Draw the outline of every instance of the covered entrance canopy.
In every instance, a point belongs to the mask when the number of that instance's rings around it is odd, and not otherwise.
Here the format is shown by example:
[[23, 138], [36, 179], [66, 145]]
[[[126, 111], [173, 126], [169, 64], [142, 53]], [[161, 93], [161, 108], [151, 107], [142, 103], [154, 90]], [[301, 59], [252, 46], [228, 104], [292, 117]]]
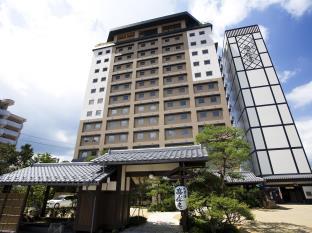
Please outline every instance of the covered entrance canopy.
[[[124, 150], [118, 150], [112, 151], [89, 162], [64, 163], [56, 164], [37, 164], [0, 176], [0, 185], [23, 185], [27, 186], [39, 184], [49, 186], [79, 186], [77, 211], [74, 227], [75, 231], [90, 231], [94, 232], [100, 228], [112, 229], [119, 228], [127, 224], [129, 213], [129, 193], [132, 177], [143, 176], [152, 173], [156, 175], [166, 175], [171, 174], [180, 167], [204, 166], [208, 158], [207, 151], [199, 145], [188, 146], [165, 148]], [[4, 214], [0, 212], [0, 224]], [[22, 208], [20, 214], [24, 213]]]

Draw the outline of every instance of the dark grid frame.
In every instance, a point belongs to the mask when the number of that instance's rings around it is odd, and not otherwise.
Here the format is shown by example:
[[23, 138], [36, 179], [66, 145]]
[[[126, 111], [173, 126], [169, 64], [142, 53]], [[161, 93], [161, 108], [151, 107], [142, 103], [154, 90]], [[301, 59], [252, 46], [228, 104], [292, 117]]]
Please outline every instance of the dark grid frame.
[[[279, 150], [286, 149], [290, 151], [297, 171], [297, 173], [304, 174], [299, 172], [299, 170], [294, 154], [293, 149], [302, 149], [311, 174], [311, 166], [308, 161], [303, 145], [288, 104], [282, 87], [280, 83], [275, 69], [270, 55], [262, 35], [257, 25], [235, 29], [226, 31], [225, 36], [223, 54], [223, 58], [228, 59], [223, 62], [227, 62], [231, 69], [233, 66], [234, 72], [231, 70], [231, 75], [226, 75], [233, 79], [232, 80], [231, 86], [229, 89], [230, 97], [234, 90], [236, 91], [236, 96], [233, 98], [234, 102], [234, 106], [236, 105], [241, 94], [241, 97], [244, 105], [240, 112], [237, 122], [241, 121], [244, 113], [246, 115], [248, 123], [248, 128], [249, 129], [245, 130], [246, 137], [249, 131], [251, 138], [254, 146], [254, 150], [250, 154], [256, 153], [257, 164], [256, 165], [259, 171], [261, 176], [270, 175], [268, 174], [263, 175], [261, 169], [257, 152], [265, 151], [267, 156], [272, 174], [274, 175], [274, 171], [272, 165], [269, 153], [269, 151]], [[252, 37], [254, 45], [261, 62], [262, 67], [258, 68], [250, 69], [250, 67], [246, 67], [243, 61], [241, 52], [238, 45], [237, 36], [241, 36], [244, 35], [249, 35]], [[269, 127], [273, 127], [283, 126], [282, 127], [288, 143], [288, 147], [278, 148], [272, 148], [268, 149], [267, 145], [262, 128]], [[282, 124], [278, 124], [262, 126], [260, 120], [257, 108], [264, 106], [275, 106], [279, 117], [279, 119]], [[268, 87], [272, 95], [274, 102], [273, 104], [256, 105], [255, 103], [254, 96], [251, 90], [254, 88], [259, 88], [262, 87]], [[261, 69], [263, 70], [268, 84], [263, 86], [251, 87], [249, 81], [248, 76], [246, 71], [253, 70], [257, 69]], [[301, 146], [297, 146], [295, 147], [291, 146], [289, 138], [285, 127], [289, 125], [293, 125]], [[261, 134], [265, 148], [266, 149], [256, 149], [254, 136], [250, 131], [255, 128], [260, 129]], [[290, 115], [292, 123], [283, 123], [283, 121], [280, 110], [278, 107], [280, 105], [286, 105]], [[247, 108], [254, 108], [259, 126], [251, 126], [249, 117], [247, 112]], [[284, 102], [278, 103], [277, 102], [272, 89], [272, 86], [279, 86], [281, 90], [284, 100]], [[245, 100], [242, 91], [245, 89], [250, 90], [253, 106], [246, 107]], [[277, 79], [277, 84], [270, 84], [266, 68], [272, 68]], [[240, 81], [238, 78], [238, 72], [244, 72], [249, 87], [243, 88], [242, 89]], [[260, 54], [264, 54], [266, 52], [271, 62], [271, 66], [264, 66]], [[257, 40], [262, 40], [266, 51], [260, 53], [258, 48], [255, 42]], [[237, 71], [236, 65], [234, 61], [236, 57], [240, 58], [242, 62], [243, 70]], [[239, 56], [233, 57], [230, 44], [236, 44], [238, 49]], [[235, 37], [235, 42], [230, 43], [228, 37]], [[256, 39], [252, 33], [259, 33], [261, 37]], [[227, 46], [229, 58], [225, 56], [224, 52]], [[235, 80], [238, 84], [240, 90], [235, 90]], [[234, 77], [230, 77], [234, 74]]]

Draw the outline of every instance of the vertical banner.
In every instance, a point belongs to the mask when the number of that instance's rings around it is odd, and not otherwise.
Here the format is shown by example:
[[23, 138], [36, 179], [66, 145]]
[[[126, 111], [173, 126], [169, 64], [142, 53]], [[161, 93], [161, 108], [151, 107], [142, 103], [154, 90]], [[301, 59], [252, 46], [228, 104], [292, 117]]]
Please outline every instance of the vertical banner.
[[187, 188], [184, 186], [177, 186], [175, 189], [175, 204], [177, 209], [181, 211], [186, 210], [187, 208], [187, 199], [188, 195]]

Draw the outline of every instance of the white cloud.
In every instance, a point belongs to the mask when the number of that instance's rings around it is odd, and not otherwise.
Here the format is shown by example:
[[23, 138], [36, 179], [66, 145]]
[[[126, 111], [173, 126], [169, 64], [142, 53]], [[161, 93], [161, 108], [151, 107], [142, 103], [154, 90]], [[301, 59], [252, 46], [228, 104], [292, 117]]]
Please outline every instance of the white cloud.
[[286, 82], [297, 74], [297, 70], [285, 70], [281, 72], [278, 72], [278, 76], [281, 83], [286, 83]]
[[[12, 0], [0, 1], [0, 36], [1, 40], [0, 47], [0, 98], [13, 98], [16, 104], [10, 110], [15, 113], [25, 117], [27, 121], [24, 126], [23, 132], [44, 138], [60, 141], [60, 143], [41, 141], [51, 146], [45, 146], [38, 144], [33, 144], [37, 152], [49, 152], [58, 156], [72, 157], [73, 150], [67, 149], [72, 147], [75, 142], [84, 93], [90, 67], [93, 45], [106, 40], [108, 32], [111, 28], [139, 21], [174, 13], [177, 5], [175, 0], [145, 1], [146, 0], [129, 1], [124, 0], [106, 1], [96, 0], [92, 1], [56, 0], [34, 1]], [[40, 140], [35, 138], [28, 138], [22, 135], [19, 143], [25, 143]], [[53, 147], [54, 144], [65, 147]]]
[[312, 94], [311, 96], [312, 90], [312, 81], [310, 81], [310, 82], [303, 85], [299, 86], [295, 88], [289, 93], [286, 95], [288, 100], [289, 101], [293, 103], [295, 108], [303, 107], [312, 103]]
[[[260, 11], [264, 10], [270, 6], [274, 5], [278, 5], [281, 7], [294, 17], [299, 17], [312, 9], [312, 0], [234, 0], [194, 0], [189, 2], [190, 11], [193, 15], [199, 19], [204, 22], [211, 22], [214, 26], [214, 31], [216, 39], [221, 44], [223, 40], [223, 33], [225, 29], [236, 25], [241, 22], [245, 19], [254, 11]], [[267, 36], [267, 29], [261, 32]], [[265, 28], [262, 24], [262, 29], [266, 29]]]
[[309, 118], [296, 121], [296, 125], [300, 136], [304, 147], [308, 157], [311, 162], [312, 160], [312, 119], [311, 117]]
[[301, 16], [308, 11], [311, 11], [312, 7], [312, 1], [310, 0], [290, 0], [286, 1], [283, 1], [282, 5], [291, 15], [295, 17], [299, 17]]

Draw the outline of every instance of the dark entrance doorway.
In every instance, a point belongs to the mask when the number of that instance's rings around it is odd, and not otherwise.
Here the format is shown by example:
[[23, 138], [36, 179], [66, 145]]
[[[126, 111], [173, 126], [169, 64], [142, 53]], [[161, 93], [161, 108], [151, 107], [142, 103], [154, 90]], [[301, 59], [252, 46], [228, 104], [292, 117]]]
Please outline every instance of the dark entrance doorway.
[[288, 186], [284, 187], [281, 187], [282, 197], [283, 195], [283, 201], [289, 203], [303, 203], [304, 201], [304, 194], [301, 186]]

